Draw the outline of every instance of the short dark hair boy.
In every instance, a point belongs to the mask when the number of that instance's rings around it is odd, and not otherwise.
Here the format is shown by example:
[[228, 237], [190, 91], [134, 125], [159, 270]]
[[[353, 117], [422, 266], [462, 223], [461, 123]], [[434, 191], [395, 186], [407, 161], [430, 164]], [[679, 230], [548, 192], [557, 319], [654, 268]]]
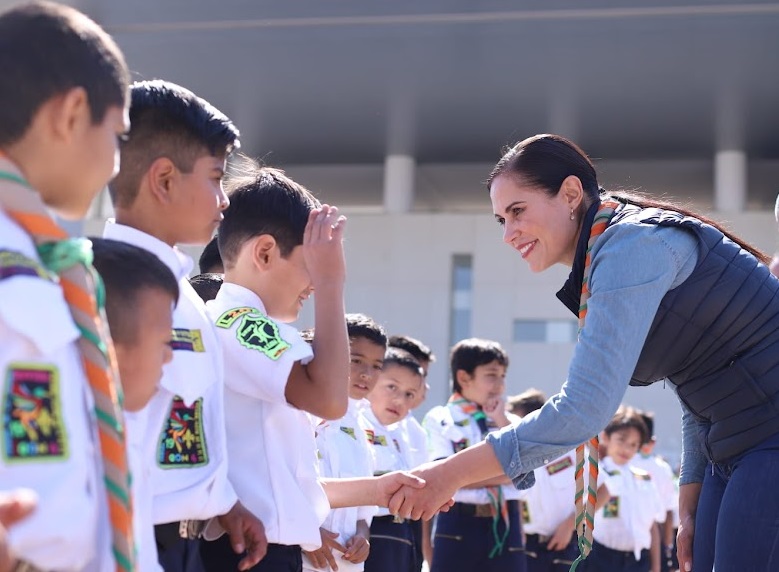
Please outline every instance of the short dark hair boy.
[[405, 335], [393, 335], [389, 337], [388, 344], [390, 347], [394, 347], [402, 349], [411, 354], [420, 364], [423, 368], [425, 377], [427, 374], [429, 364], [435, 362], [435, 356], [430, 348], [418, 339]]
[[177, 281], [169, 268], [150, 252], [129, 244], [109, 239], [91, 238], [94, 255], [94, 265], [101, 277], [106, 291], [105, 310], [115, 347], [124, 393], [124, 408], [129, 411], [135, 411], [144, 407], [155, 391], [162, 373], [162, 366], [172, 358], [170, 344], [172, 325], [172, 310], [178, 301], [179, 291]]
[[319, 201], [305, 188], [291, 179], [281, 170], [269, 167], [259, 167], [253, 170], [247, 165], [247, 172], [233, 175], [226, 181], [225, 185], [231, 204], [219, 228], [218, 239], [219, 249], [225, 269], [233, 267], [240, 248], [248, 239], [265, 234], [273, 237], [283, 258], [289, 256], [294, 248], [302, 244], [304, 232], [311, 210], [321, 206]]
[[93, 123], [101, 123], [109, 106], [125, 107], [129, 75], [123, 55], [112, 38], [93, 21], [73, 8], [50, 2], [33, 2], [16, 6], [0, 14], [0, 67], [5, 78], [0, 87], [0, 149], [21, 138], [30, 125], [35, 114], [44, 102], [73, 88], [80, 87], [85, 90]]
[[547, 399], [544, 393], [535, 388], [529, 388], [523, 392], [508, 398], [507, 403], [509, 410], [514, 414], [520, 417], [523, 417], [532, 412], [542, 407]]
[[130, 121], [132, 129], [121, 146], [122, 164], [120, 172], [108, 186], [114, 206], [118, 208], [126, 208], [133, 204], [138, 193], [141, 181], [155, 161], [162, 157], [168, 158], [181, 173], [190, 173], [199, 157], [206, 155], [223, 159], [240, 146], [239, 132], [231, 120], [207, 101], [182, 86], [163, 80], [135, 82], [131, 87]]
[[604, 433], [609, 436], [616, 432], [632, 428], [638, 431], [641, 436], [641, 443], [647, 442], [649, 431], [640, 413], [634, 408], [629, 406], [621, 405], [615, 414], [604, 429]]
[[478, 366], [496, 362], [507, 368], [509, 364], [509, 358], [505, 351], [499, 343], [489, 340], [474, 338], [469, 338], [456, 343], [450, 353], [450, 368], [454, 392], [461, 392], [462, 388], [457, 380], [457, 371], [465, 371], [468, 375], [472, 375]]
[[346, 314], [347, 335], [351, 339], [362, 337], [379, 346], [387, 347], [387, 336], [383, 327], [367, 315], [359, 313]]

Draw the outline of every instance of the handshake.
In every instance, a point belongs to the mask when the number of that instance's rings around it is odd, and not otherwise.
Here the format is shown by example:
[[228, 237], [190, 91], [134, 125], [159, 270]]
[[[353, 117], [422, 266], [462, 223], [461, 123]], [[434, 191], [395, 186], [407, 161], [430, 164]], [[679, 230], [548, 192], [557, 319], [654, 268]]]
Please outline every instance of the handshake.
[[387, 507], [391, 513], [403, 518], [416, 520], [421, 519], [430, 520], [437, 512], [447, 512], [454, 502], [452, 498], [457, 488], [446, 483], [444, 478], [436, 472], [441, 462], [424, 464], [410, 472], [396, 472], [388, 473], [377, 478], [377, 497], [379, 501], [378, 505]]

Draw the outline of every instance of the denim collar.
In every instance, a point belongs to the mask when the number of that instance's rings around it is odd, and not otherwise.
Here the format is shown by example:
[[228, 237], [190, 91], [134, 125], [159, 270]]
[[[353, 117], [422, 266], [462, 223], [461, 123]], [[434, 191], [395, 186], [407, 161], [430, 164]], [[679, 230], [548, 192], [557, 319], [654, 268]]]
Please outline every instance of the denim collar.
[[591, 205], [585, 214], [580, 235], [578, 239], [575, 255], [571, 271], [568, 278], [562, 288], [556, 294], [557, 298], [578, 318], [581, 295], [584, 267], [588, 243], [593, 220], [601, 204], [600, 199]]

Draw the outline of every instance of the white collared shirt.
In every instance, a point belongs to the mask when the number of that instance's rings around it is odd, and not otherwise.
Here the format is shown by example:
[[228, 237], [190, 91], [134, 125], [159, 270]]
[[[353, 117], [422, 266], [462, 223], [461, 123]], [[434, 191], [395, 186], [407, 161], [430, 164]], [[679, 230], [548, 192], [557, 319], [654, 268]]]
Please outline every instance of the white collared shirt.
[[664, 510], [650, 474], [629, 464], [618, 466], [609, 456], [601, 461], [598, 481], [599, 485], [606, 484], [611, 500], [596, 513], [593, 534], [595, 540], [611, 549], [634, 553], [636, 560], [640, 558], [641, 550], [650, 548], [651, 540], [651, 529], [660, 513]]
[[[464, 413], [458, 404], [448, 404], [443, 406], [437, 406], [428, 411], [423, 420], [422, 425], [427, 432], [428, 442], [428, 456], [430, 460], [435, 460], [449, 457], [459, 451], [482, 441], [483, 437], [481, 430], [468, 414]], [[487, 488], [464, 488], [458, 490], [454, 496], [454, 501], [474, 504], [489, 504], [491, 500]], [[516, 500], [520, 498], [520, 493], [513, 485], [501, 485], [504, 500]], [[519, 420], [515, 416], [508, 414], [509, 418], [513, 421]], [[497, 427], [495, 431], [501, 430]]]
[[535, 469], [535, 485], [531, 488], [520, 491], [520, 497], [523, 504], [522, 511], [522, 519], [523, 531], [528, 534], [535, 534], [551, 536], [565, 519], [575, 512], [575, 469], [576, 463], [575, 450], [558, 458], [541, 468]]
[[0, 400], [4, 433], [0, 448], [0, 491], [24, 487], [34, 490], [39, 498], [37, 508], [31, 515], [8, 529], [7, 536], [12, 553], [44, 570], [113, 572], [106, 492], [91, 389], [85, 376], [77, 343], [79, 335], [59, 284], [35, 275], [14, 253], [41, 264], [34, 243], [26, 232], [0, 210], [0, 272], [0, 315], [0, 370], [4, 376]]
[[125, 411], [125, 416], [127, 435], [127, 445], [129, 466], [132, 474], [133, 514], [133, 528], [136, 550], [136, 569], [140, 572], [159, 572], [163, 570], [159, 563], [152, 515], [153, 495], [151, 487], [151, 464], [147, 461], [153, 454], [153, 444], [145, 432], [148, 427], [146, 419], [148, 411], [144, 409], [136, 412]]
[[[322, 477], [347, 478], [372, 476], [373, 470], [371, 451], [365, 436], [366, 425], [360, 413], [360, 401], [350, 398], [346, 415], [339, 420], [323, 420], [316, 426], [316, 441], [319, 460], [319, 472]], [[321, 526], [330, 531], [339, 533], [338, 542], [344, 545], [357, 531], [356, 522], [363, 519], [369, 526], [377, 508], [370, 506], [340, 508], [331, 510]], [[344, 572], [357, 572], [364, 570], [364, 563], [355, 564], [339, 559], [338, 568]], [[304, 569], [320, 572], [327, 572], [329, 567], [315, 569], [304, 554]]]
[[207, 303], [208, 316], [217, 326], [217, 335], [224, 351], [226, 369], [225, 392], [227, 447], [230, 460], [229, 476], [243, 504], [263, 522], [268, 542], [287, 545], [300, 545], [305, 550], [313, 550], [321, 545], [319, 527], [330, 510], [327, 498], [318, 480], [316, 446], [312, 419], [307, 413], [288, 404], [284, 393], [294, 362], [308, 363], [313, 357], [312, 349], [293, 327], [268, 318], [260, 298], [248, 289], [233, 283], [224, 283], [215, 299]]
[[402, 432], [404, 436], [404, 441], [408, 444], [409, 450], [409, 460], [410, 468], [414, 468], [428, 462], [427, 435], [426, 431], [413, 415], [410, 411], [405, 418], [399, 424], [399, 428]]
[[206, 313], [204, 304], [186, 279], [193, 266], [191, 258], [147, 233], [109, 220], [104, 231], [104, 237], [129, 243], [152, 252], [171, 270], [178, 281], [180, 295], [173, 316], [173, 360], [164, 366], [159, 390], [146, 407], [147, 437], [155, 442], [153, 457], [148, 460], [153, 493], [153, 515], [154, 525], [189, 519], [206, 520], [228, 512], [237, 501], [237, 496], [227, 477], [227, 466], [222, 353], [213, 326]]
[[[640, 452], [631, 460], [631, 464], [638, 468], [646, 471], [650, 474], [655, 485], [666, 512], [676, 510], [678, 503], [678, 492], [675, 484], [673, 471], [668, 463], [658, 455], [652, 455], [644, 457]], [[657, 522], [665, 522], [666, 513], [662, 519]]]
[[[398, 429], [398, 423], [388, 426], [384, 425], [377, 419], [369, 404], [360, 409], [365, 423], [365, 434], [372, 454], [374, 475], [380, 475], [393, 471], [406, 470], [410, 469], [408, 446], [403, 440], [403, 435]], [[386, 516], [390, 514], [389, 509], [384, 507], [378, 507], [376, 516]]]

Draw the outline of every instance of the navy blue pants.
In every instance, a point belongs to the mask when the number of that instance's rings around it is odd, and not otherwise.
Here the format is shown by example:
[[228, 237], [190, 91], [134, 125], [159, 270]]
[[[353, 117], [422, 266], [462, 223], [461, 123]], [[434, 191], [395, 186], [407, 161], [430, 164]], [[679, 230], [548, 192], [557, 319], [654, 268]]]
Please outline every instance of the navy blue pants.
[[538, 534], [527, 534], [526, 539], [525, 552], [527, 556], [527, 572], [568, 572], [572, 563], [578, 557], [578, 547], [575, 533], [570, 542], [563, 550], [551, 551], [547, 549], [547, 540], [541, 541]]
[[693, 555], [693, 572], [709, 572], [715, 567], [718, 572], [723, 571], [755, 572], [760, 571], [779, 570], [779, 456], [779, 435], [775, 435], [752, 449], [725, 464], [710, 464], [704, 479], [696, 515]]
[[[473, 571], [478, 572], [526, 572], [526, 557], [522, 543], [521, 526], [517, 501], [512, 501], [509, 505], [509, 533], [502, 552], [493, 558], [488, 557], [495, 544], [495, 536], [493, 532], [493, 517], [469, 516], [464, 509], [469, 508], [457, 503], [447, 512], [438, 514], [433, 545], [433, 560], [431, 572]], [[498, 534], [501, 538], [505, 531], [505, 523], [500, 519], [497, 529]]]
[[159, 562], [165, 572], [204, 572], [199, 553], [199, 539], [183, 539], [178, 536], [178, 522], [155, 526], [155, 535], [157, 543], [158, 557]]
[[[238, 570], [238, 564], [243, 556], [235, 553], [230, 544], [229, 538], [226, 534], [215, 541], [201, 541], [200, 550], [205, 572], [234, 572]], [[302, 554], [300, 546], [296, 545], [292, 546], [275, 544], [269, 544], [266, 556], [256, 565], [249, 569], [252, 572], [302, 572]]]
[[364, 572], [413, 572], [417, 558], [416, 554], [414, 536], [412, 529], [411, 521], [405, 521], [401, 523], [394, 522], [394, 516], [373, 517], [370, 529], [370, 552], [364, 567]]
[[633, 552], [624, 552], [611, 549], [593, 540], [593, 548], [587, 558], [578, 565], [577, 572], [650, 572], [650, 550], [642, 550], [640, 559], [636, 560]]

